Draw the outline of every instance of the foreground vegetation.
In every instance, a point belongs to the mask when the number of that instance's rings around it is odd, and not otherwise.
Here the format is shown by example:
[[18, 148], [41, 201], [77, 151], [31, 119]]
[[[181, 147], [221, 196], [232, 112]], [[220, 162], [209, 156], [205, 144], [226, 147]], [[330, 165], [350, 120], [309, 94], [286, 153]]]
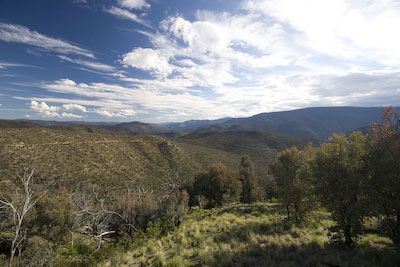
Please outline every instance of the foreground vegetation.
[[[288, 265], [331, 266], [395, 266], [399, 264], [400, 226], [400, 120], [394, 109], [388, 108], [383, 112], [383, 125], [372, 125], [367, 135], [357, 132], [346, 135], [335, 135], [317, 148], [310, 145], [303, 148], [292, 147], [281, 151], [268, 166], [268, 175], [257, 176], [257, 169], [249, 156], [231, 156], [224, 152], [182, 143], [176, 144], [160, 137], [153, 136], [130, 139], [126, 136], [87, 132], [62, 134], [46, 129], [42, 132], [56, 136], [54, 142], [45, 144], [46, 135], [13, 134], [6, 132], [0, 147], [1, 178], [0, 197], [0, 254], [5, 254], [0, 259], [12, 266], [83, 266], [99, 264], [103, 265], [208, 266]], [[28, 161], [14, 177], [9, 170], [20, 165], [24, 158]], [[280, 202], [266, 203], [262, 201], [276, 198]], [[228, 160], [225, 164], [217, 160]]]
[[[370, 233], [362, 235], [358, 241], [358, 247], [350, 250], [340, 244], [332, 244], [328, 237], [329, 229], [334, 223], [327, 212], [315, 211], [300, 225], [290, 227], [286, 218], [284, 209], [277, 203], [257, 203], [253, 204], [236, 204], [225, 207], [208, 210], [195, 209], [178, 229], [160, 238], [158, 236], [134, 241], [128, 251], [117, 253], [99, 265], [104, 266], [398, 266], [400, 262], [400, 248], [393, 246], [392, 240], [373, 233], [373, 228], [369, 228]], [[371, 223], [364, 226], [371, 227]]]

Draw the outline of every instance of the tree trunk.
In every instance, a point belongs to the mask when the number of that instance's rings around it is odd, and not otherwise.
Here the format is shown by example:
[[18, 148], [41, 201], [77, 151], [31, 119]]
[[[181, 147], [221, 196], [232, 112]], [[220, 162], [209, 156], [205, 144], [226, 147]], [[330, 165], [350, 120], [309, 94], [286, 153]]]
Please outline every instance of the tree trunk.
[[286, 205], [287, 216], [289, 223], [291, 221], [290, 214], [290, 210], [289, 205]]
[[399, 245], [400, 243], [400, 208], [397, 212], [396, 219], [396, 225], [394, 231], [394, 243]]
[[345, 241], [346, 245], [351, 246], [353, 243], [351, 232], [351, 227], [350, 220], [348, 217], [346, 220], [346, 225], [344, 227], [344, 233]]

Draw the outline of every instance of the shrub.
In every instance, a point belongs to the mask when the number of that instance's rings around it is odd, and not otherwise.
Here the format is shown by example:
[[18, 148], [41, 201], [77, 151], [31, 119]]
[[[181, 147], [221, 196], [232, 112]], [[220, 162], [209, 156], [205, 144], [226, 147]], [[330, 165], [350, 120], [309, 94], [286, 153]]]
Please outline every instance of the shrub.
[[42, 237], [53, 242], [60, 241], [64, 235], [73, 229], [75, 218], [71, 196], [71, 194], [64, 188], [52, 194], [45, 194], [37, 203], [32, 214], [29, 219], [28, 224], [33, 235], [41, 236]]
[[312, 148], [309, 148], [304, 152], [294, 147], [293, 148], [287, 149], [279, 153], [273, 161], [271, 165], [271, 172], [274, 176], [276, 180], [277, 192], [280, 199], [282, 200], [287, 212], [288, 219], [290, 222], [293, 218], [297, 224], [299, 223], [307, 212], [311, 209], [312, 197], [312, 184], [309, 163], [312, 153]]
[[241, 182], [242, 182], [242, 186], [241, 201], [245, 203], [250, 203], [262, 200], [262, 191], [257, 178], [255, 171], [254, 163], [251, 161], [250, 157], [246, 155], [241, 158], [239, 170]]
[[369, 207], [372, 215], [379, 216], [382, 218], [382, 227], [387, 235], [396, 243], [400, 243], [400, 152], [400, 117], [393, 108], [386, 108], [382, 115], [383, 121], [383, 125], [372, 125], [368, 135], [368, 149], [369, 151], [367, 161], [369, 172], [371, 179], [369, 182]]
[[53, 248], [52, 243], [42, 237], [38, 236], [33, 236], [27, 240], [26, 248], [23, 252], [22, 257], [22, 261], [21, 263], [25, 266], [43, 266], [48, 265], [51, 261], [51, 255], [53, 252]]
[[208, 172], [199, 174], [195, 177], [194, 188], [194, 195], [202, 195], [207, 198], [210, 202], [214, 202], [219, 205], [239, 200], [241, 189], [241, 183], [237, 174], [223, 164], [221, 163], [216, 163], [211, 165]]
[[313, 172], [315, 176], [315, 181], [316, 191], [322, 204], [332, 215], [337, 224], [332, 230], [335, 239], [344, 235], [346, 244], [351, 245], [354, 241], [353, 239], [361, 233], [362, 229], [362, 220], [365, 214], [365, 196], [363, 193], [363, 187], [366, 182], [365, 164], [366, 148], [366, 138], [361, 133], [357, 132], [347, 137], [343, 135], [335, 135], [329, 142], [325, 143], [317, 150], [313, 164]]

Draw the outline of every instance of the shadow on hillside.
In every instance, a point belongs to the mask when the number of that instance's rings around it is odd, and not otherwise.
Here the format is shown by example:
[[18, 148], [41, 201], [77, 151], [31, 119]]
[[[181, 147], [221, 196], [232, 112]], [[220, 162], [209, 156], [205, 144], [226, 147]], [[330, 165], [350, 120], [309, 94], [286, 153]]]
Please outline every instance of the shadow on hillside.
[[221, 252], [213, 255], [213, 262], [210, 263], [210, 266], [331, 266], [399, 266], [400, 262], [400, 255], [398, 250], [396, 253], [395, 249], [360, 248], [348, 250], [344, 248], [333, 246], [322, 247], [315, 243], [311, 243], [300, 245], [283, 245], [269, 244], [251, 245], [243, 251], [227, 252]]
[[194, 215], [197, 220], [202, 220], [208, 217], [215, 216], [219, 216], [223, 214], [228, 213], [238, 216], [242, 217], [251, 216], [270, 215], [283, 214], [282, 207], [278, 204], [274, 204], [266, 206], [267, 205], [251, 204], [237, 204], [234, 206], [229, 206], [217, 209], [217, 211], [212, 209], [209, 210], [205, 209], [200, 209], [201, 212]]
[[214, 238], [214, 242], [222, 244], [246, 244], [241, 250], [239, 245], [231, 250], [219, 251], [212, 256], [213, 261], [208, 265], [213, 266], [332, 266], [400, 266], [400, 248], [390, 247], [366, 247], [348, 248], [338, 244], [327, 244], [323, 246], [315, 242], [310, 242], [306, 238], [302, 237], [297, 233], [285, 227], [283, 221], [279, 221], [268, 223], [250, 223], [243, 226], [239, 226], [228, 232], [224, 232], [217, 234]]
[[286, 226], [288, 225], [282, 220], [277, 220], [277, 221], [265, 223], [259, 222], [251, 222], [235, 227], [231, 230], [218, 233], [214, 236], [214, 242], [219, 243], [229, 243], [238, 241], [239, 242], [251, 242], [251, 239], [255, 236], [262, 236], [266, 237], [270, 235], [276, 236], [279, 235], [292, 234], [296, 237], [296, 234], [291, 232], [290, 228]]
[[238, 205], [222, 208], [217, 215], [220, 215], [226, 213], [231, 213], [238, 216], [242, 216], [251, 215], [255, 216], [269, 214], [276, 214], [282, 212], [282, 208], [281, 205], [277, 204], [266, 205], [252, 204], [238, 204]]

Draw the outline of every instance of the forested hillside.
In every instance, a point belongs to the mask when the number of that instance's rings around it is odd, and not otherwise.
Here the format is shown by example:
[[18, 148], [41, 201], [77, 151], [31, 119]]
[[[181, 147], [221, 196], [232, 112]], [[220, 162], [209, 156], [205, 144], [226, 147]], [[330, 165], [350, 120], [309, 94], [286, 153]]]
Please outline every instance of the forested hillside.
[[180, 175], [182, 180], [192, 179], [195, 173], [204, 169], [210, 164], [217, 161], [223, 162], [230, 166], [236, 166], [239, 161], [239, 156], [223, 151], [173, 140], [158, 136], [147, 136], [139, 137], [115, 134], [93, 127], [49, 127], [13, 128], [5, 129], [0, 131], [0, 172], [3, 177], [13, 177], [16, 171], [24, 165], [30, 166], [36, 170], [38, 177], [54, 181], [68, 187], [81, 187], [85, 188], [93, 184], [106, 187], [108, 189], [124, 187], [124, 182], [130, 180], [139, 180], [143, 183], [156, 188], [161, 179], [172, 175]]

